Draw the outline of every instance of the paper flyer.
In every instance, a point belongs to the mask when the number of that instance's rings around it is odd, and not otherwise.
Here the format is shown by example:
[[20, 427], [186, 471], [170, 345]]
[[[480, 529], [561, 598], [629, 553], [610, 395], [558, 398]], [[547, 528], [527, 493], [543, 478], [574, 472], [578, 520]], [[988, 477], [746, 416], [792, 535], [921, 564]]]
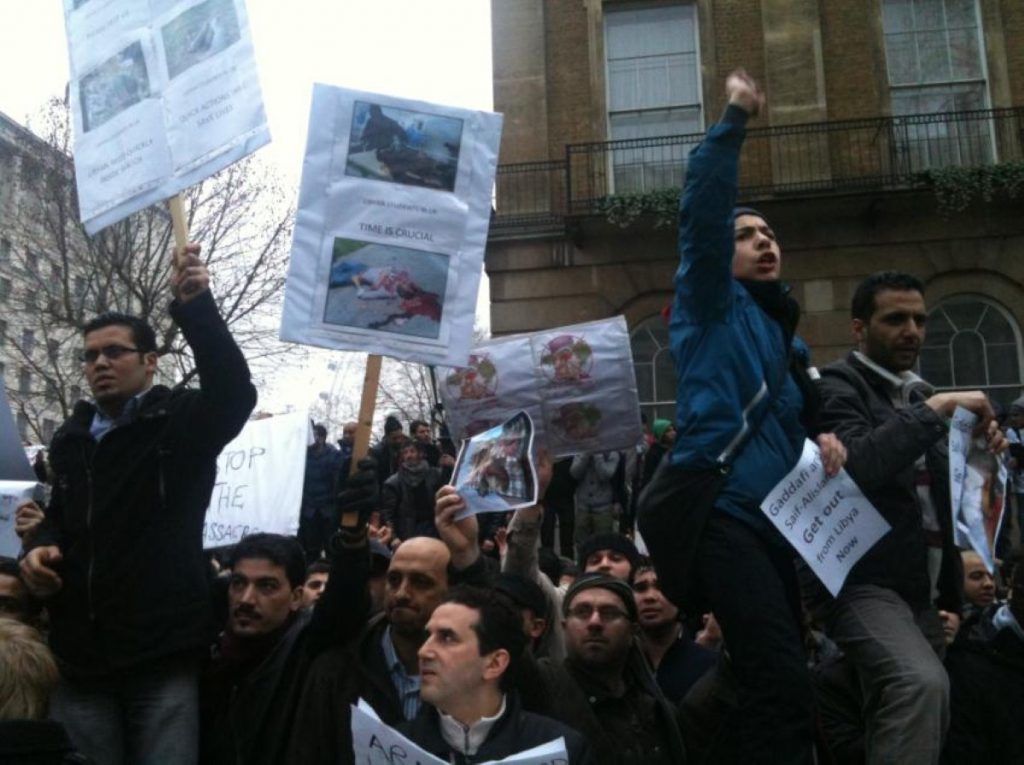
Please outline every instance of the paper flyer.
[[519, 412], [510, 419], [463, 442], [453, 472], [452, 483], [467, 503], [467, 510], [457, 518], [484, 512], [504, 512], [534, 505], [538, 502], [538, 485], [533, 457], [533, 423], [527, 412]]
[[826, 476], [818, 446], [809, 440], [805, 440], [803, 452], [797, 464], [772, 490], [761, 505], [762, 511], [807, 564], [833, 596], [837, 596], [852, 568], [891, 527], [864, 495], [845, 470], [830, 478]]
[[270, 142], [244, 0], [181, 0], [177, 2], [149, 2], [137, 0], [64, 0], [71, 75], [69, 90], [75, 140], [74, 157], [81, 219], [90, 235], [137, 211], [177, 194]]
[[980, 556], [989, 572], [995, 573], [995, 544], [1005, 514], [1007, 473], [1005, 461], [987, 450], [985, 438], [974, 438], [973, 432], [978, 420], [977, 416], [962, 407], [957, 407], [950, 422], [949, 453], [950, 486], [954, 541], [961, 549], [973, 549]]
[[280, 334], [281, 339], [335, 349], [363, 351], [426, 364], [465, 364], [469, 357], [476, 303], [491, 212], [491, 202], [502, 116], [317, 84], [314, 91]]
[[501, 423], [518, 411], [526, 411], [534, 421], [537, 443], [548, 448], [553, 459], [578, 453], [634, 449], [642, 435], [636, 382], [627, 327], [622, 317], [495, 339], [472, 349], [467, 366], [438, 369], [439, 390], [453, 438], [461, 440]]

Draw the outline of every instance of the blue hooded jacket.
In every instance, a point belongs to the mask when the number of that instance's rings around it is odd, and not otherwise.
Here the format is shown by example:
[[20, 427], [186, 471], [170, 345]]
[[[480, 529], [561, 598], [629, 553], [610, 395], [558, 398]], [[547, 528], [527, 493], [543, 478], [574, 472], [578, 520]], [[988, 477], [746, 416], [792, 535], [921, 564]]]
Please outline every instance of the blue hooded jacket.
[[[733, 466], [715, 506], [763, 529], [771, 526], [758, 508], [761, 501], [798, 461], [806, 434], [799, 419], [804, 399], [789, 372], [789, 353], [782, 327], [760, 308], [742, 284], [732, 277], [732, 261], [735, 247], [734, 218], [739, 156], [745, 134], [746, 111], [729, 105], [721, 122], [711, 127], [704, 141], [690, 153], [680, 211], [680, 265], [675, 278], [675, 295], [670, 326], [670, 344], [678, 375], [676, 427], [678, 431], [671, 462], [694, 470], [729, 464]], [[807, 360], [807, 347], [794, 337], [792, 351]], [[778, 390], [769, 412], [770, 389]], [[751, 425], [760, 419], [760, 425], [750, 438]]]

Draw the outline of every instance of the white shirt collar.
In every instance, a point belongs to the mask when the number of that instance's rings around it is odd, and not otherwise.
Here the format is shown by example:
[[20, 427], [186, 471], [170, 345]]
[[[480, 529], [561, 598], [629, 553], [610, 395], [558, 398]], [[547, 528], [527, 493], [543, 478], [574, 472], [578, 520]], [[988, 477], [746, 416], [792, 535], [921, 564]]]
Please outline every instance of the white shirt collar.
[[506, 710], [506, 696], [503, 695], [499, 711], [492, 717], [483, 717], [471, 725], [467, 726], [438, 709], [442, 738], [455, 750], [466, 756], [473, 756], [483, 744], [495, 724], [504, 714]]

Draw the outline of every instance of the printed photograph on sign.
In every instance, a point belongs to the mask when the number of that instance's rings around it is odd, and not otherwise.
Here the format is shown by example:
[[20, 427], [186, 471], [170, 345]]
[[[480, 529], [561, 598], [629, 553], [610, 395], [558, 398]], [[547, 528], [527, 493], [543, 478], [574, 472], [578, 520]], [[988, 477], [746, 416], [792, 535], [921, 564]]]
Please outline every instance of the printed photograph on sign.
[[448, 274], [449, 256], [442, 254], [341, 238], [335, 238], [333, 247], [324, 314], [324, 323], [434, 339], [439, 338]]
[[454, 191], [460, 151], [463, 126], [462, 120], [355, 100], [345, 175], [450, 192]]
[[445, 379], [445, 385], [448, 393], [455, 401], [482, 401], [494, 397], [497, 391], [498, 379], [498, 370], [488, 354], [470, 354], [468, 365], [450, 372]]
[[972, 448], [968, 456], [964, 484], [964, 497], [968, 504], [972, 504], [980, 510], [980, 518], [984, 531], [984, 536], [990, 550], [995, 551], [995, 541], [1003, 516], [1005, 500], [1005, 486], [999, 479], [999, 465], [998, 458], [982, 446], [982, 448]]
[[531, 457], [533, 424], [528, 414], [520, 412], [502, 424], [487, 430], [465, 441], [456, 462], [452, 483], [466, 501], [469, 514], [480, 512], [505, 511], [536, 502], [536, 479]]
[[151, 93], [146, 63], [141, 43], [134, 42], [81, 78], [79, 87], [82, 107], [83, 131], [88, 132], [98, 127], [132, 106], [149, 97]]
[[566, 334], [557, 337], [547, 342], [541, 352], [539, 361], [541, 369], [549, 381], [556, 383], [573, 383], [590, 379], [593, 362], [593, 351], [584, 338]]
[[585, 402], [571, 402], [558, 407], [551, 418], [551, 424], [559, 435], [567, 441], [582, 441], [594, 438], [598, 436], [603, 418], [603, 414], [600, 408]]
[[240, 39], [240, 30], [233, 0], [208, 0], [189, 9], [162, 27], [161, 33], [166, 56], [169, 79], [173, 79], [183, 72], [228, 48]]

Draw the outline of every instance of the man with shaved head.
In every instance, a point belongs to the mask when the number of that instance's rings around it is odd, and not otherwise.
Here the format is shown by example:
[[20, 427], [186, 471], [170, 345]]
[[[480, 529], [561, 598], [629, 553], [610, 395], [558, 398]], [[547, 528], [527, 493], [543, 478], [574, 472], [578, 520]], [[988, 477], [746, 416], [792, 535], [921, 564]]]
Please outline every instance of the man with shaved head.
[[289, 762], [333, 764], [354, 762], [348, 709], [360, 698], [367, 700], [383, 722], [392, 725], [416, 718], [420, 705], [420, 681], [417, 655], [427, 636], [426, 626], [435, 608], [445, 599], [453, 577], [471, 584], [482, 584], [483, 560], [467, 558], [464, 552], [454, 555], [443, 541], [428, 537], [413, 537], [402, 542], [394, 552], [387, 571], [383, 612], [371, 617], [367, 584], [370, 572], [370, 558], [365, 523], [357, 528], [343, 527], [334, 540], [334, 569], [332, 576], [346, 592], [353, 618], [336, 646], [322, 655], [313, 665], [299, 707], [298, 720], [291, 743]]

